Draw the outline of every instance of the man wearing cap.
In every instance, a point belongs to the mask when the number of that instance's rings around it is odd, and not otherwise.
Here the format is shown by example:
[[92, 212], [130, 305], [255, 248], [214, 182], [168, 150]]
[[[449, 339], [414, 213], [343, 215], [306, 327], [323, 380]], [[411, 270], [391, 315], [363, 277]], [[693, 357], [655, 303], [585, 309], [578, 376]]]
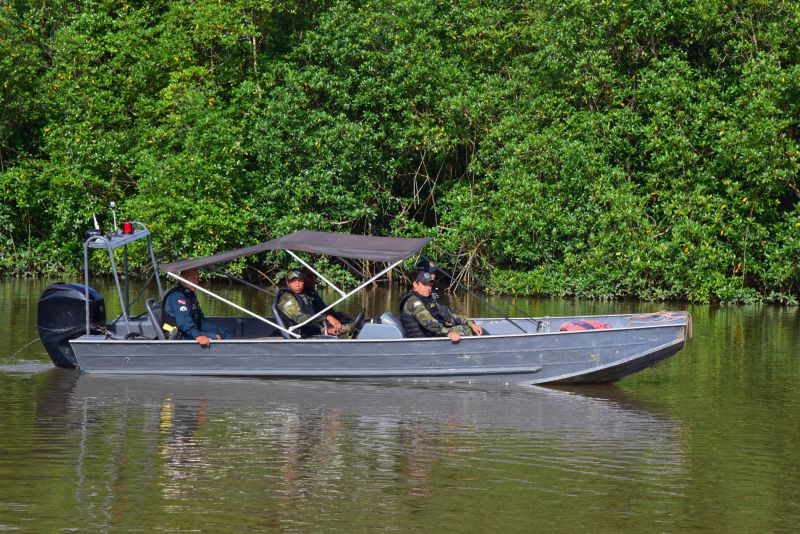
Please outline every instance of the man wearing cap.
[[435, 262], [423, 257], [416, 265], [416, 273], [423, 272], [427, 272], [431, 274], [431, 278], [433, 283], [431, 294], [431, 298], [434, 302], [439, 300], [439, 295], [435, 283], [436, 281], [438, 268]]
[[[305, 284], [303, 273], [298, 269], [291, 269], [286, 276], [286, 288], [281, 289], [276, 297], [276, 305], [278, 312], [282, 314], [285, 321], [295, 325], [303, 323], [316, 314], [313, 298], [303, 292]], [[327, 333], [331, 335], [339, 335], [346, 332], [347, 328], [337, 319], [331, 313], [324, 317], [320, 316], [299, 329], [298, 333], [304, 338], [322, 334], [326, 320], [328, 325]]]
[[431, 291], [428, 303], [428, 308], [435, 317], [440, 317], [446, 323], [456, 324], [457, 322], [454, 318], [452, 312], [449, 307], [441, 304], [439, 294], [436, 288], [437, 273], [439, 270], [435, 262], [423, 257], [416, 265], [416, 273], [425, 272], [430, 273], [432, 284]]
[[[231, 339], [231, 334], [225, 329], [217, 326], [206, 319], [201, 309], [193, 286], [179, 281], [177, 285], [166, 293], [162, 302], [162, 318], [165, 325], [178, 328], [179, 332], [178, 339], [195, 339], [203, 348], [211, 345], [211, 338], [222, 339]], [[180, 276], [191, 284], [197, 285], [199, 281], [199, 274], [197, 269], [188, 269], [180, 272]]]
[[438, 306], [431, 298], [433, 279], [430, 272], [420, 271], [416, 275], [412, 283], [412, 289], [402, 296], [400, 300], [400, 307], [401, 319], [408, 337], [448, 337], [454, 342], [458, 342], [462, 336], [477, 335], [483, 335], [483, 329], [472, 321], [463, 319], [459, 316], [451, 313], [447, 321], [442, 315]]

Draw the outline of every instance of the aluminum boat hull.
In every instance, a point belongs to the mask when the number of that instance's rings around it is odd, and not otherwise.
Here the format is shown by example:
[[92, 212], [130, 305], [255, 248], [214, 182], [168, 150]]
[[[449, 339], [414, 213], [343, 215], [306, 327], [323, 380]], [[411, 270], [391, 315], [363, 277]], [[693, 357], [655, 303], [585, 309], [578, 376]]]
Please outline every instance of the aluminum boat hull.
[[477, 321], [495, 335], [463, 338], [459, 343], [452, 343], [448, 338], [339, 340], [327, 338], [319, 339], [287, 340], [275, 337], [214, 341], [210, 348], [202, 348], [194, 341], [123, 339], [96, 335], [82, 336], [70, 342], [80, 369], [86, 373], [284, 377], [299, 378], [391, 378], [412, 377], [455, 380], [495, 380], [530, 384], [597, 383], [613, 382], [658, 363], [678, 352], [684, 345], [690, 326], [688, 313], [679, 312], [649, 317], [623, 315], [593, 317], [614, 325], [611, 329], [559, 332], [558, 326], [575, 318], [550, 318], [551, 332], [537, 332], [533, 321], [517, 318], [516, 323], [531, 331], [517, 333], [499, 320], [483, 319]]

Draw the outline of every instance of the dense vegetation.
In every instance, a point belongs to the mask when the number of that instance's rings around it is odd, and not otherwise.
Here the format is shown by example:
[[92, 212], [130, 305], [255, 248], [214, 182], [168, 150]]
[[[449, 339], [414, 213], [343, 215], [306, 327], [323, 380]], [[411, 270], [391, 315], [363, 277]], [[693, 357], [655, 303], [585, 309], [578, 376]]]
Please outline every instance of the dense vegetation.
[[[154, 231], [162, 260], [201, 255], [258, 242], [298, 228], [391, 235], [437, 235], [437, 249], [431, 252], [469, 281], [476, 275], [492, 289], [536, 294], [742, 302], [796, 302], [800, 293], [800, 62], [800, 4], [793, 1], [690, 0], [617, 2], [582, 0], [558, 2], [494, 0], [162, 0], [2, 0], [0, 14], [0, 273], [21, 274], [77, 269], [81, 262], [81, 237], [94, 212], [109, 226], [108, 202], [115, 199], [124, 218], [146, 221]], [[275, 258], [258, 258], [235, 268], [273, 269]]]

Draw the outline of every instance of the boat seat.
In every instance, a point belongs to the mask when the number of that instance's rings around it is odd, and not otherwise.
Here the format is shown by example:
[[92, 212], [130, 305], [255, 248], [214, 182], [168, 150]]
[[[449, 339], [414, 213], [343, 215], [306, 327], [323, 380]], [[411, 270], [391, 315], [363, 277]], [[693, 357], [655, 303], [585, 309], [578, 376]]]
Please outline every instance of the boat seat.
[[408, 337], [404, 327], [401, 321], [390, 311], [386, 311], [381, 315], [380, 320], [382, 324], [388, 324], [393, 326], [398, 329], [401, 334], [403, 338]]
[[150, 298], [145, 301], [146, 312], [156, 334], [156, 338], [162, 340], [166, 339], [161, 326], [162, 325], [161, 316], [162, 316], [160, 304], [156, 302], [154, 298]]
[[[275, 320], [278, 325], [285, 329], [288, 329], [281, 314], [279, 312], [276, 304], [272, 304], [272, 311], [275, 317]], [[286, 339], [294, 339], [289, 333], [282, 329], [278, 329], [278, 332]]]

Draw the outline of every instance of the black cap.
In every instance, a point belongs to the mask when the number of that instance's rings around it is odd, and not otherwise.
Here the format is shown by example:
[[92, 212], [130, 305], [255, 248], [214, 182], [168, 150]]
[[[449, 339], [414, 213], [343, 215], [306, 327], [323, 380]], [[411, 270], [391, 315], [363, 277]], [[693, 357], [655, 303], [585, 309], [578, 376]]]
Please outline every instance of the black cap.
[[433, 279], [430, 273], [426, 271], [419, 271], [414, 278], [414, 281], [426, 284], [433, 283]]
[[288, 271], [287, 270], [286, 279], [288, 281], [290, 281], [294, 279], [301, 278], [305, 278], [299, 269], [292, 269]]

